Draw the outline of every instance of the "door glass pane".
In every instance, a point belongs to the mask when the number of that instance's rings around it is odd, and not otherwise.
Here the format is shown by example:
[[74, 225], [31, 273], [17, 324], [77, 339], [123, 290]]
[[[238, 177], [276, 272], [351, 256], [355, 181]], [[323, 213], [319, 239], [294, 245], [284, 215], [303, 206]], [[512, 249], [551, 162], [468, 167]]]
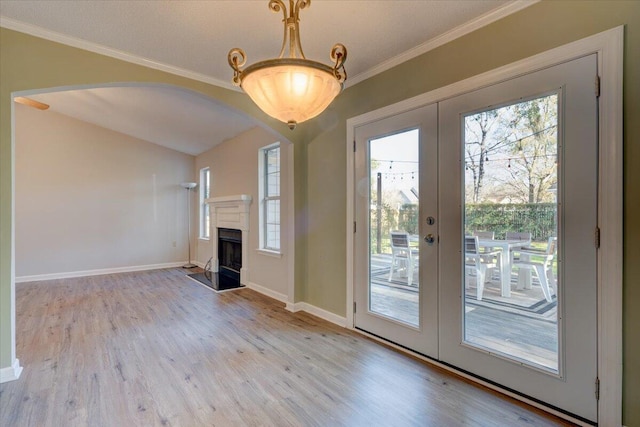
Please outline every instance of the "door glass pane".
[[414, 129], [369, 141], [370, 205], [369, 223], [370, 237], [370, 259], [369, 310], [373, 312], [416, 327], [419, 325], [419, 253], [418, 249], [419, 169], [419, 130]]
[[464, 337], [465, 343], [556, 374], [559, 370], [558, 319], [557, 289], [563, 285], [558, 282], [557, 242], [558, 219], [558, 95], [554, 94], [494, 109], [471, 113], [463, 117], [464, 133], [464, 290]]

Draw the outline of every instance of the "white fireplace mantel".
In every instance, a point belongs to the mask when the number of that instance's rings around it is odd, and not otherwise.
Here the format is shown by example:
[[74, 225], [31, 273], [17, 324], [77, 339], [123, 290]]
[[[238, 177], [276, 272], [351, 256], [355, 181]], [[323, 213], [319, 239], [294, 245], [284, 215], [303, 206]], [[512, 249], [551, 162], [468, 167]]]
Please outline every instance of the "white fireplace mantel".
[[222, 228], [237, 229], [242, 231], [242, 266], [240, 270], [240, 280], [243, 285], [249, 280], [249, 265], [248, 248], [249, 250], [250, 213], [249, 208], [252, 201], [252, 196], [243, 194], [239, 195], [208, 198], [204, 201], [210, 206], [211, 240], [213, 248], [212, 254], [213, 254], [212, 270], [217, 273], [219, 269], [218, 254], [218, 229]]

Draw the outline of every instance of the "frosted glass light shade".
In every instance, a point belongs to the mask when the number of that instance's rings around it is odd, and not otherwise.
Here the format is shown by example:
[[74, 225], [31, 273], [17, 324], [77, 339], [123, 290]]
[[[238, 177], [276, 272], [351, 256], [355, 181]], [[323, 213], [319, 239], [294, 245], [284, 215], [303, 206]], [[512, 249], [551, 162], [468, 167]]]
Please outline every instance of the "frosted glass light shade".
[[320, 63], [304, 59], [285, 58], [259, 62], [243, 70], [241, 86], [254, 102], [268, 115], [288, 124], [292, 129], [298, 123], [312, 118], [324, 111], [333, 100], [342, 91], [342, 83], [334, 76], [332, 68]]

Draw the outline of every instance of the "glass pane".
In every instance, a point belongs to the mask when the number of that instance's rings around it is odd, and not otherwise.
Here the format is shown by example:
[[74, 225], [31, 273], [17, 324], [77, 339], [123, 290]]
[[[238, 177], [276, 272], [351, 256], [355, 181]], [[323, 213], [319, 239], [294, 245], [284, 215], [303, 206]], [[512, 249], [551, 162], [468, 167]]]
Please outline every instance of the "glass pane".
[[271, 249], [280, 249], [280, 200], [267, 200], [266, 203], [265, 237], [265, 247]]
[[202, 168], [201, 171], [201, 190], [200, 195], [201, 210], [200, 237], [208, 239], [210, 236], [210, 230], [209, 205], [204, 201], [210, 197], [210, 168]]
[[557, 288], [563, 284], [558, 283], [557, 243], [558, 133], [558, 95], [554, 94], [535, 99], [464, 116], [464, 250], [464, 337], [466, 343], [557, 374], [559, 367]]
[[370, 201], [370, 265], [369, 310], [413, 326], [419, 326], [419, 257], [418, 246], [419, 130], [412, 130], [369, 141]]
[[270, 149], [265, 152], [266, 160], [266, 166], [265, 170], [266, 176], [265, 197], [276, 197], [280, 195], [280, 147]]
[[210, 171], [207, 167], [204, 172], [204, 177], [203, 181], [204, 187], [203, 195], [205, 199], [210, 197]]
[[205, 203], [203, 207], [203, 230], [202, 237], [208, 239], [210, 236], [210, 210], [209, 205]]

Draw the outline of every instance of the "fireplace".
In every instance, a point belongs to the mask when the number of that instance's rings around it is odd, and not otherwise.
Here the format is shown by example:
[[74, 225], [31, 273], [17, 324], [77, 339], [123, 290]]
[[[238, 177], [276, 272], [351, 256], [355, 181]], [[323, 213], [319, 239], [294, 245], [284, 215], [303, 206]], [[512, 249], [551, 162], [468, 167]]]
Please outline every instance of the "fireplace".
[[221, 285], [224, 283], [224, 288], [235, 287], [240, 286], [240, 274], [242, 266], [242, 231], [237, 229], [218, 228], [218, 278]]
[[211, 237], [212, 249], [211, 272], [214, 289], [221, 290], [236, 288], [246, 285], [249, 280], [249, 268], [250, 260], [248, 255], [249, 241], [249, 207], [253, 198], [249, 195], [242, 194], [234, 196], [226, 196], [210, 198], [206, 200], [210, 207], [212, 230]]

